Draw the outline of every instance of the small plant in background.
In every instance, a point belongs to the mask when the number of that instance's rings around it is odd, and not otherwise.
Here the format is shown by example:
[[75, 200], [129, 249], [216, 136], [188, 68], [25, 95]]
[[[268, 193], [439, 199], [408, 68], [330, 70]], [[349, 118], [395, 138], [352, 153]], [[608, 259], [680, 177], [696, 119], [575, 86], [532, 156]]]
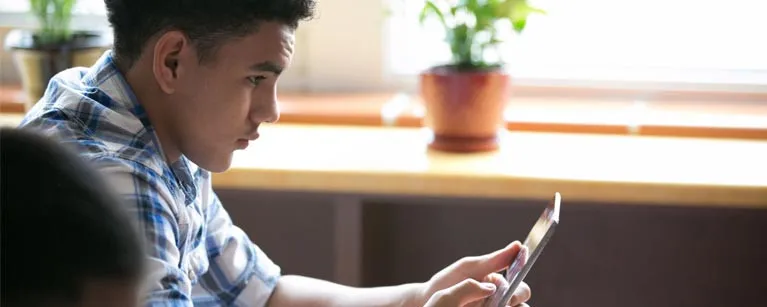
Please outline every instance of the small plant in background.
[[64, 44], [72, 39], [72, 32], [70, 28], [70, 24], [72, 16], [72, 11], [76, 0], [29, 0], [31, 11], [35, 16], [39, 23], [39, 28], [35, 34], [36, 45], [45, 46]]
[[24, 107], [27, 111], [41, 98], [51, 78], [61, 71], [73, 67], [89, 67], [112, 46], [112, 39], [109, 32], [100, 29], [80, 30], [75, 31], [71, 27], [73, 12], [77, 0], [29, 0], [29, 13], [37, 19], [38, 26], [34, 29], [12, 29], [5, 37], [5, 49], [11, 52], [14, 64], [18, 71], [25, 95]]
[[498, 68], [503, 65], [500, 61], [486, 62], [484, 56], [486, 49], [495, 48], [504, 40], [498, 32], [498, 26], [511, 26], [516, 33], [521, 33], [525, 28], [529, 14], [537, 13], [545, 14], [545, 12], [528, 4], [527, 0], [427, 0], [422, 8], [419, 19], [422, 24], [429, 17], [437, 18], [446, 33], [446, 41], [449, 45], [452, 56], [451, 62], [448, 66], [461, 71], [470, 70], [480, 70], [492, 68]]

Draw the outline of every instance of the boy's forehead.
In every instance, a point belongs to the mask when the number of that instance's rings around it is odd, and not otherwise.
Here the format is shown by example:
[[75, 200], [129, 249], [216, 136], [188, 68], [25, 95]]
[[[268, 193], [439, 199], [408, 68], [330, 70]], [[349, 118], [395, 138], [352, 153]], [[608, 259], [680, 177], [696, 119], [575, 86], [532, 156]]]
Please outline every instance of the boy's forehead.
[[258, 30], [239, 39], [229, 41], [219, 48], [219, 58], [227, 59], [239, 62], [267, 61], [284, 62], [292, 57], [295, 41], [293, 28], [287, 25], [271, 22], [266, 22], [259, 25]]

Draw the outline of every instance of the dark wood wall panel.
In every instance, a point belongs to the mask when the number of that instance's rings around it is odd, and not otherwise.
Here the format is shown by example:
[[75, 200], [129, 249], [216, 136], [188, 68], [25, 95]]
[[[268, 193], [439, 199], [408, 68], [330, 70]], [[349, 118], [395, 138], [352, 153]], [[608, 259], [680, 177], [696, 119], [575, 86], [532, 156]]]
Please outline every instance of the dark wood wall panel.
[[[647, 206], [637, 205], [573, 203], [564, 200], [561, 226], [526, 281], [533, 287], [532, 306], [646, 307], [651, 306], [765, 306], [767, 299], [767, 210]], [[435, 272], [463, 256], [485, 253], [500, 247], [515, 239], [522, 240], [545, 204], [541, 201], [518, 200], [512, 201], [394, 197], [365, 197], [363, 203], [363, 254], [362, 285], [374, 286], [426, 280]], [[218, 192], [234, 220], [287, 272], [333, 280], [333, 195], [312, 193], [248, 192], [227, 190]]]

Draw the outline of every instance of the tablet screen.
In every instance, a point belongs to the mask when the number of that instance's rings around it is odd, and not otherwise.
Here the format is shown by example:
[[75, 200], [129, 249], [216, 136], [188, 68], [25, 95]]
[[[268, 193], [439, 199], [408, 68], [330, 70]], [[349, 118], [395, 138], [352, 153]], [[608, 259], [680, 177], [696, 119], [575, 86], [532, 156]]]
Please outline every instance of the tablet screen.
[[559, 221], [559, 216], [561, 197], [559, 193], [555, 193], [553, 198], [535, 223], [523, 244], [523, 247], [509, 267], [506, 272], [506, 278], [509, 284], [508, 288], [500, 289], [490, 298], [486, 302], [485, 306], [490, 307], [504, 307], [511, 297], [516, 289], [530, 270], [535, 261], [540, 254], [553, 233], [555, 228]]

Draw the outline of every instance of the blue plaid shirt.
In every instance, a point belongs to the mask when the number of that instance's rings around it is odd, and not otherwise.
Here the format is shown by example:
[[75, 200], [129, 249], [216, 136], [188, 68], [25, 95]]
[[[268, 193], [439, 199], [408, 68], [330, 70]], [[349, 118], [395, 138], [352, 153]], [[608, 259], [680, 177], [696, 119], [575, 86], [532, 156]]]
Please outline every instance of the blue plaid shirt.
[[184, 157], [171, 165], [166, 160], [152, 126], [125, 79], [114, 64], [111, 51], [107, 51], [92, 68], [73, 68], [60, 73], [52, 79], [43, 97], [28, 113], [20, 127], [38, 130], [76, 148], [81, 156], [99, 169], [120, 193], [135, 216], [148, 241], [148, 295], [145, 302], [147, 306], [264, 306], [273, 290], [281, 270], [248, 237], [240, 228], [234, 226], [212, 188], [210, 172], [198, 167]]

